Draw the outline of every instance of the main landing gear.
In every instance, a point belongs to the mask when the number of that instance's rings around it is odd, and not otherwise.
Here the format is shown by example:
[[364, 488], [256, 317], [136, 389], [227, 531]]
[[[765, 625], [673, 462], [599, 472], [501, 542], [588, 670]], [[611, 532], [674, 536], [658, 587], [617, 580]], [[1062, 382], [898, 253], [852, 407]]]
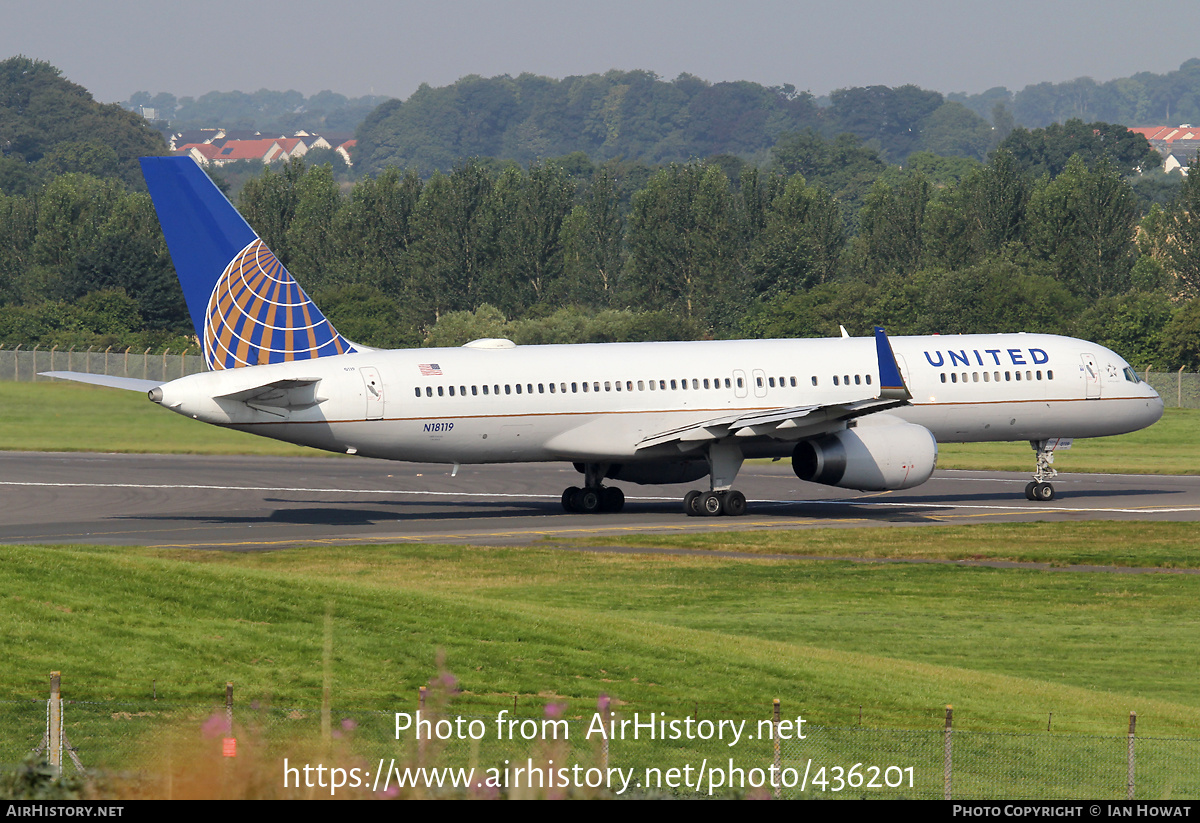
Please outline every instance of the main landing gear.
[[731, 488], [744, 458], [739, 445], [733, 444], [712, 444], [708, 449], [710, 488], [709, 492], [689, 491], [683, 499], [684, 512], [689, 516], [740, 516], [746, 514], [747, 502], [745, 495], [739, 491]]
[[743, 493], [737, 490], [731, 489], [724, 491], [717, 491], [701, 492], [697, 490], [690, 490], [683, 499], [684, 512], [689, 516], [740, 516], [746, 513], [747, 501]]
[[1029, 442], [1035, 453], [1037, 464], [1033, 479], [1025, 488], [1025, 495], [1028, 500], [1039, 502], [1045, 502], [1053, 500], [1055, 496], [1054, 488], [1048, 481], [1056, 476], [1057, 472], [1053, 467], [1054, 450], [1048, 447], [1049, 441], [1042, 440]]
[[585, 487], [581, 488], [572, 486], [564, 490], [562, 497], [562, 506], [567, 512], [588, 514], [618, 512], [622, 510], [625, 500], [623, 492], [619, 488], [602, 486], [602, 481], [609, 468], [609, 464], [598, 464], [590, 463], [584, 465]]

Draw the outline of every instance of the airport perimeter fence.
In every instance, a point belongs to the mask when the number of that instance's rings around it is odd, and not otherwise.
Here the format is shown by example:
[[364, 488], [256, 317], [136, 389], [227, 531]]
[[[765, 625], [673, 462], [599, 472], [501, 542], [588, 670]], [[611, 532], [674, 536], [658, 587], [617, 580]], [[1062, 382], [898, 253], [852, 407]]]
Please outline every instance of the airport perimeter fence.
[[[53, 381], [38, 374], [47, 371], [77, 371], [116, 376], [165, 381], [206, 370], [203, 357], [199, 354], [160, 352], [125, 350], [65, 349], [18, 346], [11, 348], [0, 346], [0, 381]], [[1200, 409], [1200, 373], [1156, 372], [1147, 369], [1138, 374], [1163, 397], [1166, 407]]]
[[[318, 797], [333, 794], [333, 768], [343, 769], [339, 797], [404, 796], [604, 797], [1025, 800], [1171, 800], [1200, 798], [1200, 738], [1140, 737], [1133, 731], [1105, 736], [1055, 732], [1020, 733], [955, 730], [949, 716], [923, 729], [820, 726], [777, 717], [768, 703], [756, 717], [748, 715], [735, 742], [730, 717], [696, 717], [685, 727], [682, 718], [622, 709], [616, 715], [557, 717], [551, 708], [534, 716], [510, 713], [458, 715], [445, 711], [426, 714], [425, 741], [415, 739], [416, 714], [347, 709], [183, 705], [148, 700], [117, 702], [62, 701], [61, 768], [66, 776], [79, 770], [120, 796], [159, 795], [200, 774], [215, 798], [235, 783], [268, 797]], [[8, 770], [36, 748], [48, 754], [50, 700], [0, 702], [0, 763]], [[596, 724], [613, 720], [618, 724], [607, 739]], [[636, 740], [630, 722], [642, 722]]]
[[143, 351], [105, 349], [49, 348], [16, 346], [11, 348], [0, 346], [0, 380], [24, 382], [49, 382], [55, 379], [39, 376], [42, 371], [73, 371], [150, 380], [167, 381], [207, 370], [201, 354], [160, 352], [153, 354], [150, 348]]

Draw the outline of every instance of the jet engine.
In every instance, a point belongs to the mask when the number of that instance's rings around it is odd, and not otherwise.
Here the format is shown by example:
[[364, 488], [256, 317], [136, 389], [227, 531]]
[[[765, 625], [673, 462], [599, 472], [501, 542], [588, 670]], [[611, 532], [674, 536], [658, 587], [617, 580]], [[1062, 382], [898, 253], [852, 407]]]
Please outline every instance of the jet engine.
[[860, 421], [853, 427], [818, 438], [799, 442], [793, 451], [792, 464], [794, 472], [801, 480], [866, 491], [879, 491], [911, 488], [927, 481], [936, 466], [937, 444], [932, 433], [926, 428], [885, 415], [876, 415]]

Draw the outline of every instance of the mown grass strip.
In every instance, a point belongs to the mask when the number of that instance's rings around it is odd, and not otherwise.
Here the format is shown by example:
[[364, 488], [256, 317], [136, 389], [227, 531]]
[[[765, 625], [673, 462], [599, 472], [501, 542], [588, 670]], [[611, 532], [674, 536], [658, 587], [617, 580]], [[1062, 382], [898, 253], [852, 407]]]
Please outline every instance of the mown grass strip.
[[228, 679], [237, 682], [239, 697], [312, 708], [320, 704], [324, 615], [331, 602], [334, 615], [333, 689], [338, 705], [397, 711], [414, 707], [417, 688], [437, 674], [439, 657], [458, 679], [464, 706], [503, 707], [522, 694], [522, 707], [562, 698], [575, 711], [587, 710], [602, 692], [640, 710], [756, 714], [777, 695], [818, 722], [846, 722], [862, 704], [876, 724], [908, 726], [935, 721], [945, 703], [953, 703], [964, 727], [991, 729], [1034, 728], [1052, 710], [1063, 730], [1112, 732], [1131, 709], [1158, 732], [1200, 728], [1200, 698], [1195, 697], [1193, 667], [1200, 645], [1193, 605], [1200, 592], [1200, 578], [1171, 575], [1072, 574], [955, 567], [588, 554], [528, 549], [433, 546], [379, 546], [306, 549], [260, 555], [22, 546], [8, 548], [0, 599], [0, 622], [6, 635], [4, 689], [12, 698], [38, 696], [50, 669], [67, 672], [74, 700], [148, 696], [153, 682], [165, 702], [212, 701]]
[[670, 534], [637, 534], [553, 541], [557, 544], [577, 546], [625, 546], [638, 548], [681, 549], [793, 555], [817, 558], [903, 559], [1045, 563], [1054, 566], [1105, 566], [1127, 568], [1200, 569], [1200, 545], [1195, 522], [1090, 521], [1068, 524], [1040, 522], [983, 524], [974, 526], [924, 526], [918, 529], [879, 527], [847, 529], [768, 530]]

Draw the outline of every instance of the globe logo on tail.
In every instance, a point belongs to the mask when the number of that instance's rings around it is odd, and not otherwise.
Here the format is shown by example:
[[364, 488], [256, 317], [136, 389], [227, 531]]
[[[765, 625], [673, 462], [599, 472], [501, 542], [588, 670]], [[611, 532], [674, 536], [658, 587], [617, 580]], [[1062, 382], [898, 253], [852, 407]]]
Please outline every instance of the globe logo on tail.
[[256, 238], [235, 256], [215, 285], [207, 306], [204, 333], [205, 356], [208, 367], [215, 370], [307, 359], [354, 352], [354, 347], [337, 332], [261, 239]]

